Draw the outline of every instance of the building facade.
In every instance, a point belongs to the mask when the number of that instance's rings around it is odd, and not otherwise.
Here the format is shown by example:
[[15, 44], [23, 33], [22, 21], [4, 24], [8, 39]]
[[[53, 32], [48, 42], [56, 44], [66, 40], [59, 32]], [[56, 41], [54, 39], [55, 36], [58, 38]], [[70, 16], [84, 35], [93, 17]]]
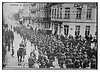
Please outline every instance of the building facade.
[[70, 34], [74, 36], [77, 35], [82, 35], [80, 36], [85, 37], [85, 35], [89, 36], [91, 33], [93, 37], [94, 37], [97, 31], [96, 32], [97, 24], [97, 4], [95, 3], [24, 3], [23, 5], [23, 9], [21, 9], [19, 10], [20, 18], [21, 19], [23, 20], [24, 24], [29, 24], [33, 26], [33, 28], [44, 29], [48, 30], [52, 30], [52, 33], [55, 34], [61, 35], [62, 34], [66, 36], [69, 36]]
[[44, 6], [47, 4], [45, 3], [31, 3], [30, 6], [31, 17], [33, 20], [33, 22], [34, 28], [43, 29], [44, 28], [43, 19], [45, 17], [45, 13]]
[[31, 24], [30, 19], [31, 19], [30, 16], [30, 9], [29, 11], [30, 4], [28, 3], [23, 3], [23, 8], [21, 10], [20, 8], [18, 12], [19, 16], [19, 21], [21, 21], [23, 25], [24, 25], [28, 26], [26, 25]]
[[51, 4], [53, 3], [46, 3], [48, 4], [44, 6], [45, 13], [45, 17], [43, 19], [44, 25], [44, 29], [47, 30], [52, 29], [50, 28], [51, 26], [50, 27], [51, 21]]
[[51, 23], [52, 33], [54, 34], [58, 34], [58, 35], [62, 34], [67, 36], [71, 34], [71, 35], [75, 36], [76, 35], [80, 35], [84, 37], [85, 35], [89, 36], [88, 35], [92, 34], [93, 38], [95, 36], [97, 23], [97, 10], [96, 3], [62, 3], [64, 4], [59, 4], [51, 6]]

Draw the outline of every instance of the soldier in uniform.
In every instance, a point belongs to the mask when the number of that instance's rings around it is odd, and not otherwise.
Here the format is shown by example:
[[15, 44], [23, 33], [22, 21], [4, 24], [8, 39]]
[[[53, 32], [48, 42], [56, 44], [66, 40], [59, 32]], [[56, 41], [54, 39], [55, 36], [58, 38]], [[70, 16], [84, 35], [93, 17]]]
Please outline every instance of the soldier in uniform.
[[21, 44], [20, 42], [20, 47], [22, 47], [22, 48], [25, 52], [25, 56], [26, 54], [26, 41], [24, 40], [22, 40]]
[[83, 63], [83, 68], [87, 68], [90, 67], [90, 61], [86, 52], [85, 51]]
[[36, 58], [33, 53], [32, 53], [29, 58], [28, 60], [29, 68], [33, 68], [33, 66], [36, 60]]
[[80, 61], [77, 57], [77, 60], [76, 58], [74, 64], [75, 68], [80, 68], [81, 64], [80, 66]]
[[97, 69], [97, 65], [95, 56], [93, 54], [93, 57], [91, 59], [91, 68], [93, 69]]
[[13, 54], [14, 56], [14, 47], [12, 47], [12, 52], [11, 56], [14, 57]]
[[14, 35], [13, 31], [10, 30], [9, 32], [10, 36], [9, 34], [10, 41], [12, 45], [13, 48], [13, 45]]
[[9, 31], [10, 30], [6, 29], [5, 34], [5, 43], [7, 47], [8, 45], [8, 51], [10, 51], [10, 36]]

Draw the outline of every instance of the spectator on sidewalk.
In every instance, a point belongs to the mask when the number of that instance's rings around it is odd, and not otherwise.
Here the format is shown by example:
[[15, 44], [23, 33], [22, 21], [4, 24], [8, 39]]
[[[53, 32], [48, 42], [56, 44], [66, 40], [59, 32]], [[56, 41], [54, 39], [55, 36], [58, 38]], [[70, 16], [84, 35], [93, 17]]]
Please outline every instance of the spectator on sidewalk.
[[14, 57], [14, 47], [12, 47], [12, 52], [11, 56]]

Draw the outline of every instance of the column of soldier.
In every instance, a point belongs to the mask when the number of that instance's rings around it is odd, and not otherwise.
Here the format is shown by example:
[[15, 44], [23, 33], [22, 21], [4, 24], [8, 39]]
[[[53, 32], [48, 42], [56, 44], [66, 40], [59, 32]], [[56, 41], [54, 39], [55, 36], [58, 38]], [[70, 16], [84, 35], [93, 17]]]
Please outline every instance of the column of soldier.
[[[60, 68], [75, 68], [86, 69], [86, 68], [93, 69], [97, 69], [97, 50], [93, 48], [92, 50], [91, 47], [91, 41], [92, 37], [84, 39], [80, 36], [74, 37], [71, 35], [68, 36], [70, 37], [65, 37], [62, 35], [52, 35], [54, 34], [48, 35], [41, 33], [43, 32], [36, 31], [29, 29], [28, 29], [24, 27], [17, 27], [13, 29], [16, 31], [22, 36], [20, 37], [27, 38], [32, 44], [36, 44], [40, 55], [38, 59], [38, 60], [41, 64], [40, 68], [47, 68], [54, 67], [53, 64], [53, 63], [55, 60], [56, 57], [58, 59], [58, 63]], [[47, 58], [44, 57], [47, 56]], [[64, 66], [65, 64], [65, 67]]]

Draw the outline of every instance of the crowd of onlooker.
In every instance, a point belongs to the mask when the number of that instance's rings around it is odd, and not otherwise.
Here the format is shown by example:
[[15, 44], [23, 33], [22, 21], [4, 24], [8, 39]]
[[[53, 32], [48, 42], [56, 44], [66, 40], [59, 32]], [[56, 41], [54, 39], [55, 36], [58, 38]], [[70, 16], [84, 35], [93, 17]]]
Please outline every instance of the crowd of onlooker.
[[6, 56], [6, 37], [5, 39], [6, 35], [6, 29], [5, 28], [9, 26], [6, 24], [4, 24], [3, 27], [2, 40], [3, 40], [2, 47], [2, 67], [3, 69], [6, 65], [6, 58], [5, 60]]
[[[54, 67], [53, 64], [54, 60], [55, 62], [55, 57], [58, 61], [59, 67], [61, 68], [79, 68], [83, 69], [84, 68], [97, 69], [97, 39], [93, 38], [92, 35], [88, 36], [84, 36], [86, 37], [84, 38], [80, 35], [81, 36], [77, 36], [73, 37], [72, 35], [67, 36], [59, 35], [50, 34], [48, 35], [45, 33], [41, 31], [43, 30], [38, 30], [28, 29], [23, 26], [21, 27], [14, 27], [14, 31], [15, 31], [19, 34], [20, 34], [21, 37], [23, 37], [23, 39], [26, 39], [30, 41], [32, 45], [33, 44], [36, 47], [37, 46], [39, 54], [38, 58], [37, 63], [41, 63], [40, 64], [39, 68], [47, 68]], [[91, 49], [91, 44], [94, 43], [94, 47], [92, 48]], [[65, 67], [64, 66], [65, 64]]]
[[[3, 69], [6, 65], [6, 54], [7, 50], [10, 51], [11, 49], [10, 49], [12, 46], [12, 50], [13, 52], [13, 45], [14, 35], [13, 30], [12, 32], [9, 28], [8, 30], [8, 24], [5, 24], [3, 21], [3, 29], [2, 38], [3, 42], [2, 45], [2, 67]], [[11, 52], [14, 53], [10, 55], [14, 56], [12, 55], [15, 53]], [[7, 49], [7, 47], [8, 47], [8, 48]]]
[[4, 41], [5, 41], [4, 34], [4, 30], [3, 32], [3, 38], [2, 51], [2, 67], [3, 69], [6, 65], [5, 61], [6, 49]]

